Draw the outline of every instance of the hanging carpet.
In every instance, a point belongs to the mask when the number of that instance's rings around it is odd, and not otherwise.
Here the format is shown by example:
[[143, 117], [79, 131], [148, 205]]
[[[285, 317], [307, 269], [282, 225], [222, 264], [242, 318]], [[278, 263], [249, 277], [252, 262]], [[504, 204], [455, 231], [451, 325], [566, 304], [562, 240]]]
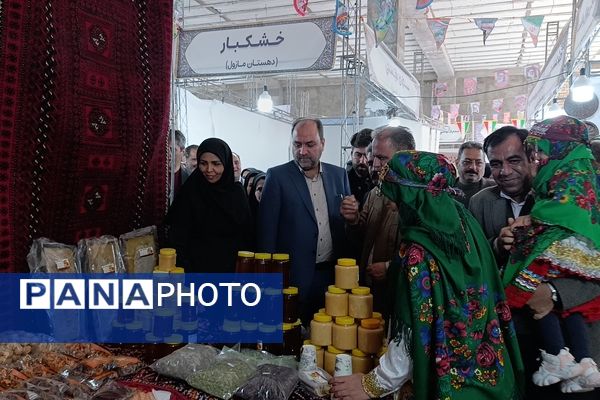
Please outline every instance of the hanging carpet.
[[164, 215], [167, 204], [168, 176], [168, 124], [172, 30], [172, 2], [168, 0], [2, 0], [0, 4], [0, 272], [26, 272], [26, 255], [33, 238], [43, 236], [74, 245], [80, 238], [105, 234], [118, 235], [138, 227], [158, 223]]

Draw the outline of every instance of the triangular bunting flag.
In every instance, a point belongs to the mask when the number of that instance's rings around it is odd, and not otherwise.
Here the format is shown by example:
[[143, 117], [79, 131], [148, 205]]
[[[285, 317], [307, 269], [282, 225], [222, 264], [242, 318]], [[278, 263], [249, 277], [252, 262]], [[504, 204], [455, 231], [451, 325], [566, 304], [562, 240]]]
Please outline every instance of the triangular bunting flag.
[[417, 10], [421, 10], [426, 8], [432, 4], [433, 0], [417, 0], [416, 7]]
[[433, 35], [438, 49], [440, 48], [443, 43], [445, 39], [446, 34], [451, 18], [427, 18], [428, 25]]
[[301, 16], [305, 16], [307, 12], [308, 6], [308, 0], [293, 0], [293, 6], [296, 12]]
[[524, 128], [526, 124], [526, 119], [519, 119], [519, 128]]
[[465, 96], [468, 95], [473, 95], [476, 93], [477, 89], [477, 78], [475, 77], [471, 77], [469, 78], [464, 78], [463, 85], [463, 93]]
[[489, 125], [490, 127], [490, 120], [485, 120], [483, 121], [483, 125], [484, 125], [487, 132], [490, 133], [491, 133], [490, 130]]
[[525, 29], [530, 35], [532, 39], [534, 46], [537, 47], [538, 40], [538, 36], [540, 31], [540, 28], [544, 18], [544, 16], [529, 16], [520, 18]]
[[469, 133], [471, 125], [471, 121], [468, 121], [464, 123], [464, 131], [465, 133]]
[[367, 18], [368, 24], [374, 29], [376, 40], [376, 46], [384, 40], [389, 30], [395, 25], [396, 7], [396, 0], [372, 0], [368, 2], [368, 9]]
[[518, 127], [518, 121], [520, 120], [516, 119], [512, 118], [514, 119], [511, 119], [511, 123], [514, 127]]
[[483, 42], [484, 46], [486, 44], [486, 40], [489, 36], [494, 28], [497, 21], [497, 18], [475, 18], [474, 21], [478, 28], [482, 30], [483, 34]]
[[491, 125], [492, 132], [496, 129], [497, 121], [498, 120], [492, 120]]
[[459, 130], [462, 134], [463, 131], [462, 129], [463, 127], [463, 123], [461, 121], [457, 121], [456, 124], [457, 125]]
[[346, 6], [342, 0], [336, 0], [336, 9], [335, 14], [333, 20], [333, 31], [337, 34], [344, 36], [348, 36], [352, 34], [350, 22], [350, 10], [349, 6]]

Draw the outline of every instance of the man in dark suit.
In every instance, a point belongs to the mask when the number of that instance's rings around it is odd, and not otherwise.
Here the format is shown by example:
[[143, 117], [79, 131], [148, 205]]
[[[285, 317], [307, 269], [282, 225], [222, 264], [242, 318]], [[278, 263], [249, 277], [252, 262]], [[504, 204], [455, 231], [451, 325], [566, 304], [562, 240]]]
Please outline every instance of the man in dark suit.
[[351, 194], [347, 175], [345, 169], [319, 161], [325, 145], [322, 122], [317, 119], [299, 119], [292, 125], [292, 145], [294, 160], [284, 164], [271, 168], [267, 172], [259, 210], [258, 243], [258, 250], [274, 253], [290, 253], [291, 265], [290, 282], [299, 288], [299, 306], [301, 319], [305, 324], [312, 319], [312, 314], [322, 307], [327, 286], [333, 284], [335, 260], [342, 255], [345, 244], [344, 221], [339, 211], [342, 198]]
[[351, 192], [359, 203], [359, 210], [361, 210], [367, 195], [374, 186], [368, 167], [367, 148], [372, 142], [371, 134], [373, 130], [368, 128], [364, 128], [353, 135], [350, 142], [351, 146], [351, 164], [346, 168], [350, 185]]
[[[497, 185], [482, 190], [471, 198], [469, 208], [482, 227], [495, 252], [499, 267], [504, 266], [514, 242], [514, 237], [511, 226], [517, 217], [529, 214], [533, 203], [532, 197], [528, 195], [531, 187], [531, 177], [529, 160], [523, 144], [528, 132], [511, 126], [506, 126], [495, 131], [485, 139], [483, 148], [490, 162], [493, 177]], [[591, 300], [600, 294], [600, 285], [574, 278], [561, 278], [539, 285], [525, 308], [511, 310], [526, 371], [526, 390], [525, 399], [560, 399], [567, 398], [575, 400], [597, 399], [598, 391], [565, 395], [560, 392], [559, 385], [540, 387], [533, 385], [531, 376], [538, 368], [539, 345], [540, 341], [533, 315], [545, 313], [549, 311], [570, 309]], [[596, 362], [600, 361], [600, 323], [588, 324], [588, 334], [591, 349], [595, 349], [592, 355]]]

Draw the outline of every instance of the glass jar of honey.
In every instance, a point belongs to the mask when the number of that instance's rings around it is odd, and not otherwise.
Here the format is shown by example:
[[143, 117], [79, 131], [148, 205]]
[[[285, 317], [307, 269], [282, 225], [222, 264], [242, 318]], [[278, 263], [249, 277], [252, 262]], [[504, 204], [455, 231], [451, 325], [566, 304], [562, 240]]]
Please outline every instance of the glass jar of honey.
[[348, 293], [343, 289], [341, 289], [333, 285], [330, 285], [327, 292], [325, 294], [325, 311], [327, 315], [334, 316], [344, 316], [348, 315]]
[[365, 374], [369, 372], [373, 369], [373, 360], [371, 355], [365, 353], [357, 348], [352, 350], [352, 373], [361, 373]]
[[161, 248], [159, 252], [159, 258], [158, 269], [162, 271], [170, 271], [176, 267], [176, 250], [173, 248]]
[[255, 253], [254, 256], [254, 272], [257, 273], [266, 273], [270, 272], [271, 257], [272, 257], [270, 253]]
[[337, 263], [335, 267], [335, 286], [342, 289], [351, 289], [355, 288], [359, 286], [359, 268], [357, 264], [355, 259], [345, 258], [337, 259]]
[[283, 309], [284, 313], [283, 318], [283, 322], [290, 323], [296, 322], [298, 318], [298, 287], [289, 287], [284, 289], [283, 290]]
[[254, 273], [254, 259], [255, 253], [248, 251], [238, 251], [235, 269], [235, 273]]
[[348, 315], [358, 319], [372, 318], [373, 306], [373, 296], [370, 292], [370, 289], [367, 287], [358, 287], [352, 289], [351, 293], [348, 298]]
[[270, 272], [275, 273], [282, 273], [282, 287], [287, 288], [290, 284], [290, 258], [289, 254], [276, 253], [272, 255], [272, 261], [271, 265], [272, 267]]
[[354, 318], [347, 316], [340, 316], [335, 318], [335, 323], [332, 327], [332, 345], [341, 350], [346, 350], [350, 351], [357, 347], [357, 327], [354, 322]]
[[319, 313], [315, 313], [313, 319], [310, 324], [310, 329], [311, 343], [315, 345], [324, 346], [328, 346], [332, 344], [332, 317], [329, 315]]
[[372, 318], [362, 319], [358, 331], [358, 339], [357, 344], [359, 349], [365, 353], [370, 354], [376, 354], [380, 350], [383, 345], [383, 328], [381, 327], [380, 320]]

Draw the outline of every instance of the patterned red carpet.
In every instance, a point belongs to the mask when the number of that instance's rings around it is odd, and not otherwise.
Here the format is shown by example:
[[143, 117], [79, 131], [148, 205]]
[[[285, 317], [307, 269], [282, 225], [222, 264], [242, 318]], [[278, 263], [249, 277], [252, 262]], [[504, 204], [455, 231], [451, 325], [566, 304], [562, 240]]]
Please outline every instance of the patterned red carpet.
[[0, 4], [0, 272], [26, 271], [25, 257], [32, 239], [42, 235], [66, 243], [75, 243], [79, 238], [105, 234], [118, 235], [135, 228], [159, 222], [166, 211], [168, 180], [167, 156], [170, 71], [172, 32], [172, 2], [168, 0], [2, 0]]

